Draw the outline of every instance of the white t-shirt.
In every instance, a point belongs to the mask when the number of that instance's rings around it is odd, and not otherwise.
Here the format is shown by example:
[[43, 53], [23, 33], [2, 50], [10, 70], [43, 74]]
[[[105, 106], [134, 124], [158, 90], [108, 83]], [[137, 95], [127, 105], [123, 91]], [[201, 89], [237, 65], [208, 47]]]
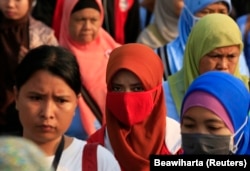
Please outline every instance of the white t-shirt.
[[[80, 140], [76, 138], [74, 138], [72, 144], [63, 151], [58, 167], [56, 171], [82, 171], [82, 157], [83, 149], [86, 145], [86, 141]], [[119, 165], [117, 161], [114, 157], [112, 153], [110, 153], [107, 149], [100, 145], [99, 145], [97, 149], [97, 165], [98, 171], [119, 171], [121, 170]], [[54, 156], [50, 156], [46, 158], [51, 165], [54, 158]]]

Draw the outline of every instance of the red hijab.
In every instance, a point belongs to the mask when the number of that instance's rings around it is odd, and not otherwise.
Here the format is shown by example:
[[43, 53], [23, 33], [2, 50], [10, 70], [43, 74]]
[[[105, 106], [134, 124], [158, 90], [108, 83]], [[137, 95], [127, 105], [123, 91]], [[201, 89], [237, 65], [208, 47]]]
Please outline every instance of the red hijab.
[[[127, 171], [137, 170], [140, 171], [149, 171], [150, 167], [150, 154], [161, 154], [161, 152], [164, 142], [166, 126], [166, 108], [164, 98], [163, 88], [161, 86], [154, 94], [154, 101], [155, 105], [151, 114], [141, 123], [128, 127], [123, 127], [110, 111], [106, 110], [107, 128], [110, 141], [112, 147], [115, 155], [123, 169]], [[135, 43], [126, 44], [116, 49], [111, 53], [107, 69], [107, 75], [106, 80], [108, 87], [110, 84], [113, 76], [121, 69], [126, 69], [134, 73], [140, 80], [146, 90], [150, 90], [162, 84], [163, 72], [163, 66], [160, 58], [156, 55], [152, 49], [144, 45]]]

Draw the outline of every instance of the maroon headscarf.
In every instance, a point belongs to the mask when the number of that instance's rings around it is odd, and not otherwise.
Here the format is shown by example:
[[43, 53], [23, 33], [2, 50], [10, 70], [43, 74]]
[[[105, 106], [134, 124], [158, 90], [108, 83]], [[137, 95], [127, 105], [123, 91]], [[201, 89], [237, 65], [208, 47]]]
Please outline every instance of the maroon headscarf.
[[20, 19], [16, 20], [12, 20], [5, 17], [1, 11], [0, 12], [0, 86], [3, 90], [1, 91], [0, 98], [0, 112], [5, 104], [1, 104], [6, 102], [8, 100], [4, 90], [9, 90], [7, 91], [12, 92], [13, 87], [14, 83], [14, 78], [15, 70], [18, 64], [19, 59], [18, 59], [20, 48], [20, 46], [24, 46], [25, 48], [29, 49], [29, 18], [32, 4], [33, 0], [28, 0], [29, 2], [29, 9], [26, 14], [25, 16]]

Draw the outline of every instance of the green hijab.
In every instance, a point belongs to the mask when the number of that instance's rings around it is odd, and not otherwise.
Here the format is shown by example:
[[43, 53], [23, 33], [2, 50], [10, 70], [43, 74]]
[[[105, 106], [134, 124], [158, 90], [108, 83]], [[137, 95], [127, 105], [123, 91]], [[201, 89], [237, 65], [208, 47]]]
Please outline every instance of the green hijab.
[[[216, 13], [207, 15], [201, 18], [193, 28], [189, 36], [186, 46], [184, 56], [183, 66], [181, 70], [168, 78], [171, 93], [177, 109], [179, 115], [180, 113], [181, 103], [185, 93], [187, 89], [192, 82], [196, 78], [200, 75], [198, 70], [199, 66], [199, 62], [203, 56], [210, 52], [216, 48], [227, 46], [239, 45], [241, 53], [243, 49], [243, 44], [240, 31], [238, 26], [234, 20], [230, 17], [224, 14], [220, 14]], [[242, 80], [248, 88], [248, 77], [240, 74], [239, 64], [238, 62], [234, 75]]]

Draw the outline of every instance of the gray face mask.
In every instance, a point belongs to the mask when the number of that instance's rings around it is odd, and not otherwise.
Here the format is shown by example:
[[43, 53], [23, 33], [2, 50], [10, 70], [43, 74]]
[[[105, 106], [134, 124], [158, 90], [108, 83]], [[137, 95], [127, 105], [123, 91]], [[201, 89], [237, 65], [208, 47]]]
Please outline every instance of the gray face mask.
[[231, 154], [231, 151], [233, 147], [232, 136], [230, 135], [224, 136], [226, 135], [221, 135], [201, 134], [196, 134], [186, 133], [182, 133], [182, 145], [184, 152], [184, 154], [197, 154], [216, 155], [226, 155]]
[[[195, 133], [197, 134], [187, 133], [181, 133], [182, 135], [182, 147], [184, 151], [184, 154], [196, 154], [217, 155], [223, 155], [234, 154], [236, 153], [238, 149], [238, 145], [240, 142], [243, 136], [244, 131], [243, 133], [242, 131], [245, 126], [248, 122], [249, 116], [246, 116], [246, 118], [244, 122], [233, 135], [219, 135], [205, 134], [201, 134]], [[238, 138], [237, 142], [234, 142], [234, 137], [239, 134], [240, 134], [239, 138]]]

